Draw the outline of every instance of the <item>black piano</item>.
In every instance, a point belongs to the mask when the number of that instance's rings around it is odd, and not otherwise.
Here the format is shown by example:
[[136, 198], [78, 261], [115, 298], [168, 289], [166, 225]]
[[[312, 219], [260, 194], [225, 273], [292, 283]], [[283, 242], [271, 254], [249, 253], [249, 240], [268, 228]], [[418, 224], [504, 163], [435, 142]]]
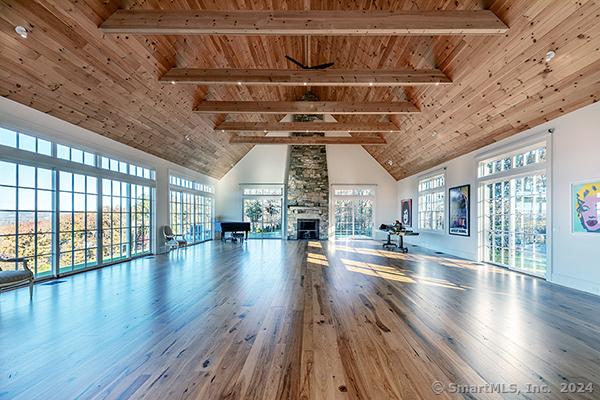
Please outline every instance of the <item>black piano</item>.
[[245, 233], [245, 238], [248, 239], [248, 234], [251, 229], [251, 225], [250, 222], [221, 222], [217, 224], [220, 225], [221, 236], [221, 240], [225, 240], [225, 233], [229, 232], [233, 234], [236, 233]]

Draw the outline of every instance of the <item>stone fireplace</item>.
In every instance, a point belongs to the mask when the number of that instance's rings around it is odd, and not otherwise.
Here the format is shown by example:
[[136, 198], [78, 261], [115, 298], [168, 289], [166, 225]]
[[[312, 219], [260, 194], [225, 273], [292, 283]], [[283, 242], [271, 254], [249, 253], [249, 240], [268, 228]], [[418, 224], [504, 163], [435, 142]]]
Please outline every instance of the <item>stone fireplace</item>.
[[[329, 187], [326, 149], [326, 145], [291, 145], [289, 152], [287, 187], [287, 239], [327, 239], [328, 235], [329, 201]], [[322, 119], [321, 115], [294, 115], [294, 121], [304, 122]], [[306, 229], [298, 229], [308, 221], [316, 221], [316, 233], [314, 229], [308, 234]], [[300, 100], [307, 101], [318, 101], [317, 97], [311, 92], [307, 92]], [[303, 132], [301, 133], [292, 133], [291, 136], [303, 136], [324, 135], [323, 133], [313, 132]]]

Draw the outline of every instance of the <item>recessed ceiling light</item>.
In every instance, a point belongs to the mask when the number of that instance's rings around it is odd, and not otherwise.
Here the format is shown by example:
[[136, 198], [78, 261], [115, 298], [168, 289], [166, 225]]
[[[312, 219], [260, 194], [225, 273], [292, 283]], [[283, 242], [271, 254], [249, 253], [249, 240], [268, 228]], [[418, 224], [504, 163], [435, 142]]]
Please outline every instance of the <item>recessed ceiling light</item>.
[[373, 82], [369, 82], [369, 86], [373, 86]]
[[172, 80], [170, 83], [173, 85], [175, 85], [176, 82]]
[[28, 32], [26, 28], [20, 25], [15, 27], [15, 32], [25, 39], [28, 37]]
[[546, 63], [550, 62], [556, 55], [555, 51], [551, 50], [549, 50], [546, 54], [545, 59]]
[[223, 133], [226, 131], [223, 129], [220, 131]]
[[387, 161], [387, 164], [391, 166], [393, 165], [393, 161], [391, 159]]
[[186, 135], [185, 138], [186, 141], [190, 141], [191, 139], [190, 135]]
[[268, 129], [267, 131], [265, 128], [264, 133], [268, 133]]
[[306, 86], [307, 86], [307, 82], [303, 82], [303, 85]]
[[242, 85], [242, 82], [237, 82], [238, 85]]

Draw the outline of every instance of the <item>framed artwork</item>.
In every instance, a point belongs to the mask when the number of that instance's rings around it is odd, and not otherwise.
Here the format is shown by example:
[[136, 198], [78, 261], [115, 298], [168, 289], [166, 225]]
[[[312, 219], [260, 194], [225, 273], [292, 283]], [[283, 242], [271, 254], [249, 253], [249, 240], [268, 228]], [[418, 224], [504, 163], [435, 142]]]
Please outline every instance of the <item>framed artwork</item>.
[[593, 233], [600, 234], [600, 180], [589, 182], [571, 184], [572, 233]]
[[401, 200], [401, 223], [406, 227], [412, 227], [412, 199], [404, 199], [406, 200]]
[[464, 185], [449, 189], [449, 235], [470, 236], [470, 185]]

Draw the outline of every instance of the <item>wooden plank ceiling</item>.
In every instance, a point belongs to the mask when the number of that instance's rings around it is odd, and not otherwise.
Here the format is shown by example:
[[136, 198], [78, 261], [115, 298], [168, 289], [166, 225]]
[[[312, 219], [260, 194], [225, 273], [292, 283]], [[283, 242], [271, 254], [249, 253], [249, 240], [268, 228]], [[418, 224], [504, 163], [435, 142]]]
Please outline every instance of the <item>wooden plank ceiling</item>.
[[[222, 122], [278, 122], [284, 115], [250, 114], [203, 114], [192, 111], [203, 101], [296, 101], [306, 92], [306, 86], [268, 86], [172, 84], [158, 81], [171, 68], [293, 69], [285, 54], [307, 63], [303, 36], [249, 36], [135, 35], [102, 33], [98, 27], [118, 9], [305, 10], [476, 10], [489, 7], [510, 29], [502, 36], [312, 36], [310, 42], [310, 64], [336, 62], [331, 69], [375, 70], [416, 69], [439, 69], [453, 81], [452, 85], [395, 87], [350, 87], [328, 86], [311, 88], [323, 102], [412, 102], [423, 112], [405, 115], [336, 115], [340, 123], [395, 123], [402, 132], [383, 133], [388, 146], [364, 146], [397, 180], [596, 101], [600, 93], [600, 3], [592, 0], [502, 0], [491, 1], [405, 0], [359, 0], [348, 2], [321, 0], [220, 0], [132, 1], [89, 0], [69, 1], [56, 0], [0, 1], [0, 95], [137, 148], [214, 177], [220, 178], [253, 146], [229, 143], [229, 135], [213, 129]], [[21, 39], [13, 29], [20, 24], [30, 31], [28, 39]], [[543, 59], [549, 49], [555, 50], [556, 58], [548, 65]]]

